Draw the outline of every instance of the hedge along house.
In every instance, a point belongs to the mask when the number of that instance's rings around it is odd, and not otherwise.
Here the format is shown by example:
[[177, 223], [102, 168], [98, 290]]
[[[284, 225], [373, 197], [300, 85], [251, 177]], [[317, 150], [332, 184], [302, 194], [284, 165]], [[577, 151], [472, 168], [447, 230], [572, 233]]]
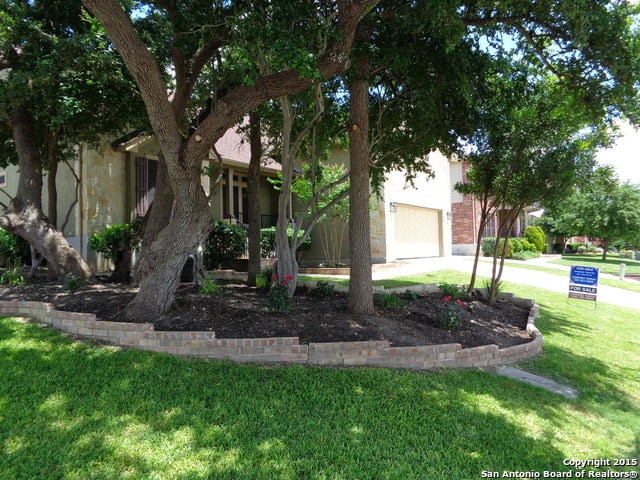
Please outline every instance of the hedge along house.
[[[451, 188], [448, 159], [438, 152], [432, 152], [428, 158], [435, 177], [429, 178], [423, 174], [419, 175], [412, 185], [407, 181], [405, 171], [394, 171], [389, 173], [380, 191], [379, 197], [372, 192], [371, 203], [371, 255], [373, 264], [385, 263], [403, 259], [445, 256], [451, 255]], [[326, 262], [321, 239], [326, 236], [328, 230], [335, 228], [344, 232], [344, 237], [339, 255], [341, 263], [349, 264], [349, 254], [348, 228], [342, 229], [343, 222], [339, 220], [329, 220], [315, 226], [312, 236], [312, 245], [310, 250], [302, 254], [300, 262], [301, 266], [313, 266]], [[349, 165], [349, 152], [335, 149], [329, 163], [345, 165]]]
[[[460, 161], [452, 161], [450, 178], [451, 184], [451, 207], [452, 217], [451, 221], [452, 241], [452, 255], [475, 255], [476, 247], [479, 241], [478, 232], [481, 219], [481, 208], [479, 200], [473, 195], [463, 195], [457, 192], [454, 187], [458, 183], [466, 181], [466, 171], [469, 165]], [[520, 212], [517, 219], [509, 234], [510, 238], [522, 237], [525, 230], [533, 221], [535, 217], [534, 206]], [[501, 222], [504, 218], [506, 212], [499, 210], [496, 214], [492, 215], [484, 229], [482, 237], [494, 237], [498, 234]]]
[[[96, 149], [77, 146], [77, 160], [59, 166], [56, 182], [58, 191], [58, 226], [72, 246], [77, 249], [95, 271], [109, 270], [112, 266], [110, 262], [99, 255], [88, 246], [88, 238], [105, 227], [119, 223], [128, 223], [138, 218], [143, 218], [154, 198], [159, 148], [154, 138], [142, 132], [134, 132]], [[212, 152], [210, 158], [204, 162], [201, 183], [208, 197], [213, 217], [234, 222], [247, 220], [247, 174], [250, 155], [249, 145], [243, 142], [240, 135], [230, 128], [216, 144], [216, 148], [222, 159], [221, 163]], [[262, 164], [260, 177], [261, 213], [263, 226], [275, 225], [277, 206], [277, 193], [265, 178], [275, 177], [280, 168], [277, 163]], [[4, 185], [0, 188], [12, 196], [16, 192], [18, 180], [17, 167], [10, 167], [0, 173], [4, 176]], [[48, 212], [46, 182], [43, 193], [43, 210]]]

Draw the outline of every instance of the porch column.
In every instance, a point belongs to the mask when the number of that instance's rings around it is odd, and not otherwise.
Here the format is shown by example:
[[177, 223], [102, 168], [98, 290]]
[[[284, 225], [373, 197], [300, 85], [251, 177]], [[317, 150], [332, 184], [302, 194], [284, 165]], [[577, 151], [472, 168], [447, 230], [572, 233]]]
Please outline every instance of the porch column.
[[228, 206], [230, 219], [234, 213], [235, 209], [235, 203], [234, 199], [233, 190], [234, 180], [233, 182], [234, 171], [232, 167], [227, 168], [227, 184]]

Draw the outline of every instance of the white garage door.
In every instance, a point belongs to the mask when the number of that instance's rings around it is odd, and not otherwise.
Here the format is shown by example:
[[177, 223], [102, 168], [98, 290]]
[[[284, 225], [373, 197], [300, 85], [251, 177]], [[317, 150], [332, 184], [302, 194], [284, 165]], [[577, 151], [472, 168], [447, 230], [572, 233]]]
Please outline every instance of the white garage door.
[[441, 247], [440, 214], [438, 210], [406, 205], [398, 205], [395, 215], [395, 237], [398, 254], [397, 258], [409, 258], [441, 256]]

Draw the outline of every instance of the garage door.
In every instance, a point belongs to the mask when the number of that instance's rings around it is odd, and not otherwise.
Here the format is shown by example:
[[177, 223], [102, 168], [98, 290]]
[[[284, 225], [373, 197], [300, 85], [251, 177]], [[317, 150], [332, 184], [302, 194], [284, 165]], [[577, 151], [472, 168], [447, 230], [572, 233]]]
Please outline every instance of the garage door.
[[441, 247], [440, 214], [438, 210], [406, 205], [398, 205], [395, 215], [395, 237], [398, 254], [398, 258], [409, 258], [441, 256]]

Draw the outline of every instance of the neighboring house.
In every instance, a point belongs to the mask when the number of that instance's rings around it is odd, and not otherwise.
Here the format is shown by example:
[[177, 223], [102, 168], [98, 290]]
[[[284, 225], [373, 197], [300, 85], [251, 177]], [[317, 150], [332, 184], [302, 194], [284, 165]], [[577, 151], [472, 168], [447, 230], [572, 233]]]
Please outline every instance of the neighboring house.
[[[481, 216], [480, 202], [472, 195], [463, 195], [454, 190], [455, 185], [466, 180], [466, 170], [469, 165], [459, 161], [453, 161], [451, 165], [450, 179], [451, 183], [451, 207], [452, 217], [451, 221], [452, 239], [452, 255], [475, 255], [476, 247], [478, 243], [478, 232]], [[523, 236], [524, 231], [533, 221], [535, 214], [532, 207], [521, 211], [519, 216], [510, 233], [510, 237], [519, 237]], [[485, 227], [482, 237], [495, 237], [500, 227], [501, 220], [504, 216], [504, 212], [498, 211], [496, 215], [492, 216]]]
[[[152, 136], [137, 132], [117, 140], [99, 150], [78, 147], [78, 159], [65, 168], [64, 164], [59, 167], [57, 179], [59, 229], [96, 271], [110, 269], [110, 264], [88, 247], [88, 237], [107, 226], [117, 223], [126, 223], [145, 216], [155, 194], [155, 176], [157, 171], [158, 147]], [[428, 257], [451, 255], [451, 203], [449, 169], [449, 161], [440, 153], [433, 153], [428, 157], [436, 177], [428, 179], [424, 175], [416, 179], [412, 188], [402, 172], [391, 172], [381, 191], [381, 197], [372, 196], [371, 227], [371, 251], [373, 263], [383, 263], [405, 258]], [[231, 128], [216, 144], [216, 150], [222, 158], [222, 171], [218, 167], [218, 161], [213, 154], [203, 167], [210, 167], [211, 175], [202, 175], [202, 185], [209, 198], [213, 217], [247, 224], [247, 176], [250, 148]], [[275, 226], [278, 193], [266, 178], [275, 177], [280, 169], [276, 162], [261, 166], [261, 227]], [[320, 230], [330, 228], [328, 223], [317, 225], [312, 236], [313, 248], [302, 255], [301, 264], [316, 264], [325, 260], [319, 237]], [[16, 166], [0, 172], [0, 180], [5, 182], [6, 187], [0, 187], [10, 195], [15, 194], [18, 176]], [[347, 264], [349, 254], [348, 230], [346, 229], [340, 257]], [[335, 151], [332, 162], [348, 164], [348, 152]], [[44, 210], [47, 211], [46, 192], [43, 192]]]

